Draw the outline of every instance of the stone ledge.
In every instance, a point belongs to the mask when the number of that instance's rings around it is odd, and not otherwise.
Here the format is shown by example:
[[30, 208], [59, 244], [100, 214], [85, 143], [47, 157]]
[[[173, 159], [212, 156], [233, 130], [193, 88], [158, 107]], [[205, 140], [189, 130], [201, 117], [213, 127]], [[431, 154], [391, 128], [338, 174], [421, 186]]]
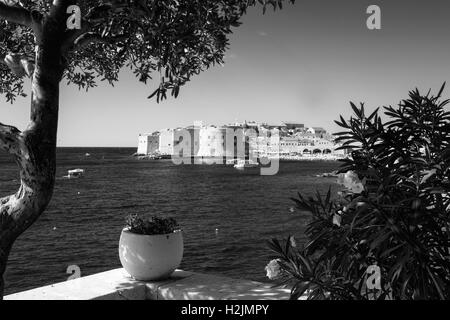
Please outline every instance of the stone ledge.
[[290, 290], [285, 288], [274, 288], [269, 284], [247, 280], [227, 278], [227, 277], [196, 273], [178, 270], [167, 280], [152, 282], [146, 282], [133, 280], [124, 269], [120, 268], [76, 279], [13, 294], [4, 297], [5, 300], [226, 300], [282, 300], [289, 299]]

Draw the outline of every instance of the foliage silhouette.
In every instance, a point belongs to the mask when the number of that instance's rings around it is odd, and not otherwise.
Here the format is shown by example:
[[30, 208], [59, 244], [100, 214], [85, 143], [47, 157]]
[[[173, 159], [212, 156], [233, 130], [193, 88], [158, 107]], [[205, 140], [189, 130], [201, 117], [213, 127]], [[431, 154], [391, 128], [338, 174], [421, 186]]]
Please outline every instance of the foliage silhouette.
[[[450, 299], [450, 293], [450, 168], [450, 112], [445, 110], [449, 100], [441, 100], [445, 83], [436, 95], [429, 93], [423, 95], [417, 89], [409, 93], [409, 98], [404, 100], [396, 107], [389, 106], [383, 109], [388, 121], [383, 122], [378, 109], [368, 115], [362, 103], [359, 107], [351, 103], [354, 114], [348, 122], [341, 116], [337, 124], [345, 130], [336, 134], [336, 140], [342, 143], [341, 149], [351, 149], [351, 157], [343, 161], [340, 171], [341, 175], [349, 172], [356, 173], [358, 182], [364, 186], [359, 192], [348, 191], [341, 193], [340, 197], [333, 197], [330, 189], [324, 198], [319, 192], [315, 197], [305, 197], [300, 194], [294, 200], [298, 209], [313, 213], [307, 229], [308, 241], [302, 248], [293, 247], [289, 238], [284, 244], [274, 238], [268, 243], [281, 267], [280, 283], [293, 284], [291, 298], [296, 299], [306, 293], [310, 299]], [[367, 285], [367, 267], [377, 265], [381, 272], [381, 290], [368, 290]]]

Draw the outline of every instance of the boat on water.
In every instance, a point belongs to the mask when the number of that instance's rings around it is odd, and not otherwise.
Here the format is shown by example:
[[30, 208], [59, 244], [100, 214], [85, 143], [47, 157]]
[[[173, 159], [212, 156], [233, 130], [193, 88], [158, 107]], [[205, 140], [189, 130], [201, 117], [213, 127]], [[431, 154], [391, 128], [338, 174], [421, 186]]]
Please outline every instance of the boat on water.
[[319, 174], [317, 174], [316, 177], [338, 177], [338, 175], [337, 170], [327, 173]]
[[84, 173], [84, 169], [74, 169], [72, 170], [68, 170], [68, 175], [64, 177], [70, 179], [76, 178], [80, 178], [83, 177]]
[[247, 160], [239, 159], [234, 166], [234, 168], [238, 169], [242, 169], [249, 168], [259, 167], [259, 163], [252, 160]]

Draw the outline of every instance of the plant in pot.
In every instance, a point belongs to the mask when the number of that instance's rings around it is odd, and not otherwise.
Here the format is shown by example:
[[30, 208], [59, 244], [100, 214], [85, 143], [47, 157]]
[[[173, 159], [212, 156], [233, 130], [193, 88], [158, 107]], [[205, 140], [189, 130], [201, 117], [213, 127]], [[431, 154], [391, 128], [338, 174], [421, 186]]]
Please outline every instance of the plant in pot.
[[153, 280], [160, 280], [169, 277], [180, 264], [183, 256], [183, 240], [182, 233], [175, 219], [152, 216], [148, 218], [134, 214], [127, 216], [126, 226], [122, 231], [119, 244], [119, 255], [121, 263], [124, 268], [134, 279], [146, 281]]

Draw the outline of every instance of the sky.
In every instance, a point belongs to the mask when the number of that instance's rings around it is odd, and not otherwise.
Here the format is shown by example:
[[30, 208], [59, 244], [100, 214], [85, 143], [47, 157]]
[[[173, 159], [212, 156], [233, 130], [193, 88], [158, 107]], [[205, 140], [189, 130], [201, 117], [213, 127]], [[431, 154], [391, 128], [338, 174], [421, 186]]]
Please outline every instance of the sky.
[[[224, 66], [215, 67], [194, 78], [181, 91], [178, 99], [169, 99], [159, 104], [146, 98], [155, 88], [155, 83], [148, 85], [140, 84], [127, 70], [121, 73], [120, 80], [114, 88], [102, 83], [87, 93], [61, 83], [58, 146], [136, 147], [139, 134], [166, 128], [192, 125], [197, 120], [206, 124], [224, 124], [237, 121], [250, 120], [272, 123], [287, 121], [303, 123], [307, 126], [321, 126], [334, 133], [339, 128], [332, 122], [342, 114], [346, 119], [351, 115], [349, 101], [364, 102], [368, 109], [386, 105], [395, 105], [416, 87], [424, 91], [431, 89], [437, 92], [444, 81], [450, 80], [450, 2], [442, 0], [417, 1], [413, 0], [377, 1], [355, 0], [297, 0], [295, 5], [286, 4], [281, 11], [262, 13], [261, 7], [254, 8], [242, 19], [243, 25], [234, 30]], [[25, 129], [29, 116], [29, 99], [18, 99], [13, 106], [0, 99], [0, 122], [15, 125], [21, 129]], [[365, 12], [369, 5], [378, 5], [381, 9], [381, 30], [369, 30], [365, 24], [369, 15]], [[449, 98], [450, 87], [444, 95]]]

